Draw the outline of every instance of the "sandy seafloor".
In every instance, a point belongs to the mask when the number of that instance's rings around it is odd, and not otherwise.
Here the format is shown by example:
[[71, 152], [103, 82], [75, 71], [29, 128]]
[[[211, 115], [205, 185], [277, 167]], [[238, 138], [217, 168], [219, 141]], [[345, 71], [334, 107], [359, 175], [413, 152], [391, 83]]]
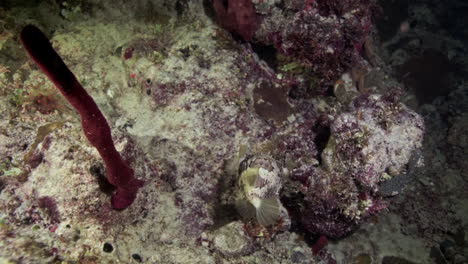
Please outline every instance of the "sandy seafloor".
[[[387, 197], [388, 207], [373, 216], [353, 216], [359, 223], [354, 231], [338, 239], [330, 239], [318, 255], [312, 249], [320, 234], [311, 234], [296, 226], [294, 217], [273, 231], [241, 219], [232, 206], [237, 180], [238, 163], [245, 151], [256, 154], [266, 152], [275, 155], [270, 142], [256, 140], [268, 132], [245, 98], [253, 96], [255, 82], [242, 79], [252, 56], [246, 46], [219, 27], [206, 7], [208, 1], [143, 0], [133, 1], [31, 1], [1, 0], [0, 12], [0, 263], [347, 263], [468, 263], [468, 39], [466, 14], [468, 5], [462, 1], [380, 1], [383, 8], [372, 34], [379, 63], [386, 66], [387, 78], [404, 87], [402, 102], [424, 119], [425, 131], [420, 151], [424, 165], [409, 169], [398, 192]], [[34, 24], [42, 29], [67, 64], [97, 103], [109, 122], [117, 148], [135, 169], [137, 177], [145, 180], [146, 184], [131, 207], [123, 211], [111, 210], [109, 203], [109, 186], [103, 183], [104, 167], [98, 153], [84, 138], [78, 115], [50, 82], [30, 60], [19, 42], [18, 34], [26, 24]], [[271, 118], [292, 124], [303, 117], [279, 115]], [[312, 98], [313, 105], [323, 105], [329, 98]]]

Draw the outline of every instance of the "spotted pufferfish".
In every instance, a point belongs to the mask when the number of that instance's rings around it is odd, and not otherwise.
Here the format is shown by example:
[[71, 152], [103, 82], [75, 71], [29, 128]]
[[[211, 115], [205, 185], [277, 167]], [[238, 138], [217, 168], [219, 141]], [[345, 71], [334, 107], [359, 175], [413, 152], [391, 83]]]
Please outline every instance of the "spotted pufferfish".
[[268, 156], [255, 156], [244, 159], [239, 166], [239, 190], [238, 197], [236, 201], [236, 208], [239, 214], [244, 218], [256, 218], [259, 223], [263, 226], [268, 226], [276, 223], [284, 209], [281, 204], [279, 198], [279, 192], [282, 186], [281, 176], [281, 172], [275, 160]]

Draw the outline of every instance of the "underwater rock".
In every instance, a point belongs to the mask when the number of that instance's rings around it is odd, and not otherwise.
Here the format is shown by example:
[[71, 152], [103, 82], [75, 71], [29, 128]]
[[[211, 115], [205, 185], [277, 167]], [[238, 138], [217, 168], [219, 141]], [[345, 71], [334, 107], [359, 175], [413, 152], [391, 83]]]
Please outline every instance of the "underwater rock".
[[322, 154], [322, 159], [326, 168], [330, 170], [345, 172], [367, 188], [376, 189], [379, 182], [404, 172], [406, 164], [410, 161], [413, 151], [421, 147], [424, 133], [424, 123], [421, 117], [401, 103], [386, 101], [384, 97], [379, 95], [360, 96], [354, 101], [350, 111], [342, 114], [337, 117], [331, 126], [331, 137], [327, 147]]
[[466, 149], [468, 146], [468, 114], [465, 113], [465, 114], [458, 117], [454, 120], [453, 124], [448, 131], [447, 142], [451, 145]]
[[[358, 221], [368, 208], [366, 204], [361, 202], [358, 196], [359, 191], [353, 180], [344, 174], [334, 173], [330, 173], [324, 170], [315, 168], [305, 168], [300, 173], [308, 176], [308, 187], [304, 191], [305, 197], [299, 217], [302, 225], [305, 229], [311, 233], [324, 235], [330, 238], [339, 238], [347, 234], [356, 228]], [[293, 171], [293, 175], [300, 172]]]
[[[395, 177], [407, 177], [407, 166], [410, 162], [414, 168], [422, 165], [422, 161], [418, 156], [412, 161], [412, 157], [421, 146], [424, 132], [424, 126], [422, 118], [414, 112], [399, 102], [390, 99], [391, 95], [360, 95], [353, 101], [349, 107], [338, 114], [330, 124], [330, 135], [326, 146], [321, 153], [321, 161], [320, 165], [312, 163], [308, 164], [304, 163], [291, 170], [290, 178], [300, 183], [302, 187], [301, 192], [304, 196], [303, 201], [297, 201], [300, 205], [288, 203], [288, 209], [296, 211], [303, 227], [310, 232], [316, 234], [322, 234], [332, 238], [340, 238], [351, 232], [367, 217], [375, 214], [389, 206], [378, 191], [382, 183]], [[404, 184], [396, 186], [400, 191], [408, 181], [399, 178], [398, 182]], [[288, 187], [287, 196], [294, 191]]]
[[228, 224], [215, 231], [213, 235], [213, 247], [224, 255], [230, 257], [237, 257], [241, 256], [246, 255], [252, 252], [253, 248], [253, 242], [251, 238], [245, 233], [242, 222], [237, 221]]
[[359, 94], [350, 75], [351, 74], [346, 73], [341, 76], [339, 80], [335, 83], [333, 91], [334, 94], [341, 103], [345, 104], [350, 102]]
[[324, 92], [325, 84], [329, 85], [338, 79], [340, 75], [361, 60], [360, 52], [366, 39], [372, 28], [372, 18], [378, 9], [375, 1], [360, 0], [340, 1], [314, 1], [292, 0], [279, 5], [274, 1], [259, 1], [256, 5], [256, 11], [262, 13], [262, 21], [255, 35], [255, 39], [264, 45], [273, 45], [279, 53], [306, 67], [310, 67], [314, 75], [321, 76], [320, 85], [315, 91], [319, 93]]

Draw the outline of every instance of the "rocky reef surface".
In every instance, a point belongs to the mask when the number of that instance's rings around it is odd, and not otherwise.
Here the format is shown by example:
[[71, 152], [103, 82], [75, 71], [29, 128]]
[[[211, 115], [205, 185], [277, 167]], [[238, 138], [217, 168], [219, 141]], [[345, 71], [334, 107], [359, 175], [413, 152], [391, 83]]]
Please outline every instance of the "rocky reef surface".
[[[420, 263], [464, 263], [467, 253], [462, 250], [466, 238], [467, 188], [467, 85], [459, 76], [467, 70], [459, 44], [446, 36], [436, 48], [418, 40], [430, 35], [424, 22], [436, 15], [419, 2], [404, 8], [414, 11], [397, 21], [389, 21], [386, 5], [370, 0], [234, 0], [42, 1], [7, 1], [0, 8], [0, 261], [6, 263], [397, 263]], [[22, 28], [30, 24], [37, 26], [49, 37], [52, 45], [97, 104], [109, 123], [116, 148], [144, 183], [131, 206], [124, 210], [114, 210], [109, 200], [116, 188], [106, 179], [106, 169], [98, 152], [87, 140], [81, 127], [79, 115], [27, 55], [18, 38]], [[281, 212], [275, 224], [264, 226], [236, 211], [236, 199], [244, 189], [238, 184], [243, 164], [258, 157], [271, 161], [275, 174], [268, 183], [268, 164], [259, 164], [265, 176], [255, 183], [257, 188], [268, 186], [280, 204]], [[445, 79], [434, 89], [423, 92], [421, 86], [433, 85], [420, 77], [432, 69], [418, 66], [440, 62], [459, 65], [458, 71], [438, 71]], [[397, 48], [395, 43], [404, 40], [410, 44]]]

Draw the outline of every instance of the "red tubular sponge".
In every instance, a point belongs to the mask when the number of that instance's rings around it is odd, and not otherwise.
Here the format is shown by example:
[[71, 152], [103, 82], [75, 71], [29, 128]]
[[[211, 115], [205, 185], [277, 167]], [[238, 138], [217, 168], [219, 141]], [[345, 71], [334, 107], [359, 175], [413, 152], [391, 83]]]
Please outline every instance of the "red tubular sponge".
[[111, 201], [113, 209], [124, 209], [131, 205], [135, 198], [139, 188], [143, 186], [143, 181], [139, 180], [135, 178], [133, 169], [127, 165], [115, 148], [111, 135], [111, 130], [105, 118], [92, 98], [85, 90], [76, 78], [53, 48], [46, 36], [36, 26], [28, 25], [22, 30], [20, 38], [23, 45], [26, 50], [31, 57], [65, 97], [74, 108], [79, 112], [84, 133], [92, 145], [97, 149], [105, 163], [108, 181], [116, 187], [116, 191], [112, 197]]

